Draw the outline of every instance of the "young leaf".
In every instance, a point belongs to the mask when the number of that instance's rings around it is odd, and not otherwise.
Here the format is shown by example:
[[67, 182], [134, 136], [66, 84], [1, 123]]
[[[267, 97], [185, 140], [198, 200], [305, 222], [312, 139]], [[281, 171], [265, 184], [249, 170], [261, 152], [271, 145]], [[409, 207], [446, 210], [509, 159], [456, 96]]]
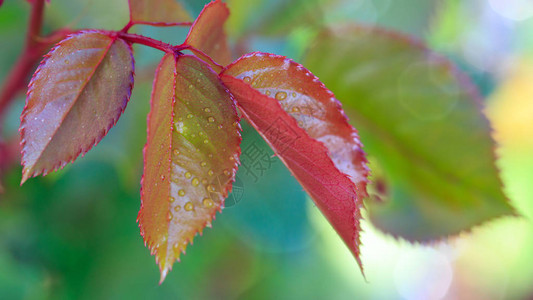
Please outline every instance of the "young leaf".
[[180, 252], [185, 252], [186, 245], [191, 242], [198, 231], [201, 235], [204, 226], [210, 226], [217, 210], [220, 211], [233, 182], [240, 153], [240, 126], [233, 99], [214, 72], [203, 62], [192, 56], [176, 56], [167, 53], [159, 65], [154, 82], [151, 104], [151, 111], [148, 118], [148, 138], [144, 153], [145, 161], [141, 195], [142, 203], [138, 218], [139, 225], [146, 244], [155, 255], [161, 271], [162, 282], [175, 260], [179, 260]]
[[170, 25], [178, 23], [191, 21], [191, 17], [180, 3], [175, 0], [129, 0], [130, 16], [131, 22], [138, 24], [146, 24], [164, 26]]
[[297, 120], [298, 125], [305, 130], [310, 137], [321, 142], [328, 148], [329, 154], [335, 165], [341, 172], [349, 176], [357, 187], [357, 194], [361, 200], [367, 196], [366, 188], [368, 171], [366, 164], [366, 159], [356, 131], [348, 122], [340, 103], [328, 89], [310, 72], [301, 65], [285, 57], [281, 56], [263, 53], [251, 53], [240, 58], [225, 69], [223, 73], [243, 80], [262, 93], [279, 101], [283, 109]]
[[23, 175], [22, 182], [41, 173], [46, 174], [75, 160], [80, 154], [84, 154], [104, 137], [109, 129], [114, 125], [125, 108], [129, 99], [133, 85], [134, 65], [131, 46], [123, 40], [94, 31], [85, 31], [73, 35], [62, 41], [48, 53], [35, 73], [30, 83], [25, 107], [22, 114], [20, 130], [21, 136]]
[[303, 129], [299, 127], [296, 120], [284, 111], [279, 102], [272, 98], [262, 94], [244, 81], [229, 75], [222, 74], [221, 79], [235, 97], [239, 107], [245, 117], [250, 123], [263, 137], [306, 190], [343, 240], [355, 257], [362, 270], [359, 249], [360, 241], [359, 237], [362, 201], [357, 195], [353, 183], [346, 174], [340, 172], [328, 155], [328, 149], [320, 142], [310, 137]]
[[324, 81], [343, 102], [346, 111], [354, 125], [358, 128], [368, 153], [373, 154], [377, 164], [383, 168], [385, 178], [375, 178], [377, 192], [383, 201], [369, 201], [368, 205], [371, 221], [385, 232], [414, 241], [429, 241], [455, 234], [496, 217], [513, 214], [513, 210], [502, 191], [500, 179], [495, 164], [494, 143], [490, 135], [489, 123], [481, 112], [481, 104], [473, 86], [450, 62], [430, 51], [424, 46], [401, 34], [360, 27], [347, 27], [320, 34], [304, 60], [306, 65]]
[[[209, 59], [204, 56], [206, 55], [212, 58], [215, 62], [224, 65], [231, 63], [231, 53], [228, 46], [226, 34], [224, 28], [225, 23], [229, 15], [229, 11], [225, 3], [221, 2], [220, 0], [216, 0], [206, 5], [192, 26], [184, 43], [195, 48], [191, 50], [202, 59], [209, 63]], [[196, 49], [200, 50], [202, 53], [195, 50]]]

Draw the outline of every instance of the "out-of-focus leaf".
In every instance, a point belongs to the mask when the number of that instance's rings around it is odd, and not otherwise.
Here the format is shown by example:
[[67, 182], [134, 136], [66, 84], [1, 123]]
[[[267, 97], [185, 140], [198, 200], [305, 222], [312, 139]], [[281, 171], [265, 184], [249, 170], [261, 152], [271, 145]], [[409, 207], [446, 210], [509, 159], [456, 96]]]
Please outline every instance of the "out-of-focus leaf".
[[299, 127], [296, 120], [284, 111], [279, 102], [272, 98], [262, 94], [245, 81], [223, 73], [221, 79], [234, 96], [243, 114], [250, 123], [263, 137], [278, 156], [302, 185], [343, 240], [353, 254], [362, 269], [359, 247], [360, 241], [359, 237], [362, 201], [356, 194], [355, 186], [348, 176], [337, 168], [328, 154], [328, 149], [321, 143], [309, 136], [303, 129]]
[[165, 26], [183, 22], [190, 22], [191, 18], [189, 14], [180, 3], [175, 0], [129, 0], [130, 14], [130, 19], [133, 23], [142, 24], [147, 24]]
[[233, 100], [214, 72], [203, 62], [192, 56], [176, 56], [167, 54], [163, 59], [157, 71], [152, 94], [151, 109], [148, 119], [148, 138], [144, 153], [145, 162], [141, 196], [142, 203], [138, 218], [139, 225], [146, 244], [155, 255], [161, 271], [161, 282], [165, 277], [175, 260], [179, 260], [180, 252], [184, 252], [188, 243], [192, 241], [197, 232], [201, 233], [205, 226], [210, 226], [216, 212], [220, 211], [233, 182], [240, 153], [240, 127]]
[[252, 53], [242, 57], [228, 67], [223, 73], [243, 80], [262, 93], [279, 101], [283, 109], [297, 120], [298, 126], [305, 130], [310, 137], [321, 142], [327, 147], [329, 154], [335, 165], [341, 172], [349, 176], [357, 187], [357, 195], [361, 199], [367, 196], [366, 188], [368, 171], [366, 164], [366, 159], [356, 131], [348, 122], [340, 103], [330, 91], [310, 72], [301, 65], [283, 56], [263, 53]]
[[[221, 2], [220, 0], [216, 0], [206, 5], [192, 26], [184, 43], [199, 50], [212, 58], [215, 62], [224, 65], [231, 63], [231, 53], [228, 46], [226, 34], [224, 29], [225, 23], [229, 15], [229, 11], [225, 3]], [[191, 49], [195, 54], [199, 54], [200, 58], [206, 60], [205, 56], [192, 49]]]
[[331, 90], [343, 101], [344, 107], [352, 122], [358, 129], [367, 152], [379, 163], [385, 174], [385, 178], [374, 178], [377, 195], [368, 204], [371, 219], [376, 226], [388, 233], [413, 241], [429, 241], [455, 234], [496, 217], [513, 214], [513, 210], [502, 191], [502, 187], [495, 164], [494, 143], [490, 135], [489, 123], [481, 112], [481, 103], [472, 84], [448, 61], [436, 55], [419, 43], [397, 33], [354, 26], [328, 31], [319, 35], [306, 57], [305, 64], [324, 81]]
[[116, 122], [127, 105], [133, 85], [134, 65], [131, 46], [123, 40], [94, 31], [84, 31], [65, 39], [49, 52], [35, 73], [30, 83], [25, 107], [22, 114], [20, 130], [21, 136], [23, 175], [22, 181], [42, 173], [46, 174], [75, 160], [80, 154], [84, 154], [102, 139]]
[[252, 32], [259, 32], [266, 35], [283, 35], [295, 27], [304, 25], [310, 27], [322, 25], [324, 17], [324, 11], [328, 8], [335, 4], [336, 0], [306, 0], [284, 1], [244, 0], [231, 0], [227, 3], [232, 9], [232, 17], [229, 22], [229, 29], [232, 34], [238, 36]]

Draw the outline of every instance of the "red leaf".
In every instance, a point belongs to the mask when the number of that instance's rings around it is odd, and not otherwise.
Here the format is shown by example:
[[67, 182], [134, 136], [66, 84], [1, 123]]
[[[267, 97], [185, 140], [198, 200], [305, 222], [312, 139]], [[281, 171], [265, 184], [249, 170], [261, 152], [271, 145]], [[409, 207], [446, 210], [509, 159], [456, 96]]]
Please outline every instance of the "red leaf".
[[130, 14], [130, 21], [137, 24], [145, 24], [165, 26], [183, 22], [191, 21], [191, 17], [180, 3], [174, 0], [129, 0]]
[[123, 40], [94, 31], [85, 31], [71, 36], [62, 41], [47, 54], [35, 73], [30, 83], [25, 107], [22, 114], [20, 130], [21, 136], [23, 175], [22, 182], [33, 176], [43, 173], [44, 175], [75, 160], [80, 154], [84, 154], [104, 137], [109, 129], [114, 125], [125, 108], [129, 99], [133, 85], [134, 63], [131, 47]]
[[273, 97], [280, 102], [282, 108], [297, 120], [299, 126], [305, 130], [310, 137], [321, 142], [328, 148], [330, 157], [341, 172], [348, 175], [357, 187], [357, 193], [360, 199], [367, 197], [366, 189], [368, 172], [367, 163], [357, 132], [348, 122], [347, 118], [342, 109], [340, 103], [319, 79], [301, 65], [283, 56], [261, 53], [251, 53], [242, 57], [226, 68], [223, 73], [243, 80], [265, 95]]
[[317, 205], [349, 248], [363, 270], [359, 254], [360, 209], [362, 205], [361, 199], [357, 197], [354, 184], [346, 175], [339, 171], [329, 156], [327, 148], [320, 142], [310, 137], [303, 129], [299, 127], [296, 120], [284, 111], [279, 102], [274, 99], [264, 95], [242, 80], [223, 74], [221, 79], [235, 97], [244, 116], [263, 137], [283, 162], [311, 196]]
[[[219, 0], [216, 0], [206, 5], [192, 26], [184, 43], [201, 51], [201, 53], [192, 49], [190, 50], [207, 62], [210, 63], [208, 59], [204, 56], [206, 55], [210, 57], [216, 62], [223, 65], [228, 65], [231, 61], [231, 53], [228, 46], [226, 34], [224, 30], [224, 25], [229, 15], [229, 11], [225, 3], [223, 3]], [[220, 71], [215, 68], [214, 66], [214, 71]]]
[[175, 260], [179, 260], [180, 252], [185, 252], [186, 245], [191, 242], [196, 233], [201, 232], [205, 226], [209, 226], [217, 210], [220, 211], [233, 182], [240, 153], [240, 143], [239, 122], [233, 99], [214, 72], [203, 62], [193, 56], [183, 55], [175, 57], [168, 53], [161, 62], [157, 71], [152, 94], [151, 109], [148, 119], [148, 138], [144, 153], [145, 161], [141, 195], [142, 203], [138, 218], [142, 235], [160, 267], [162, 282]]

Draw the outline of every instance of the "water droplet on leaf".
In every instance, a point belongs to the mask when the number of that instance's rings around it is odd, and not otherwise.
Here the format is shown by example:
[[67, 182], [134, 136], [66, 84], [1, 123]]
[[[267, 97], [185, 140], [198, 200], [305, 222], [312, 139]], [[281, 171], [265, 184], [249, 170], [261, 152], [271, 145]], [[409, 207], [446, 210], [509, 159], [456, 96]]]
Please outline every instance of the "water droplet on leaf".
[[194, 210], [194, 206], [191, 202], [187, 202], [184, 207], [186, 211], [190, 211]]
[[213, 200], [212, 200], [209, 198], [205, 198], [204, 200], [203, 198], [203, 203], [204, 207], [209, 208], [213, 207], [214, 203]]
[[277, 92], [275, 96], [276, 99], [280, 101], [285, 100], [287, 96], [286, 92]]
[[191, 183], [192, 183], [192, 185], [196, 187], [197, 186], [199, 185], [200, 181], [198, 178], [194, 178]]

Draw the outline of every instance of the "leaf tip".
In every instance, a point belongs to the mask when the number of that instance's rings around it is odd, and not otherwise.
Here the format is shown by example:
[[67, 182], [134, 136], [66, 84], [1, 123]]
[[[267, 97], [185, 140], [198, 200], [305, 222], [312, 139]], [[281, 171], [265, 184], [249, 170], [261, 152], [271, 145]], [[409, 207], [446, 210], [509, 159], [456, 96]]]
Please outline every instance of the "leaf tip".
[[165, 266], [165, 267], [161, 269], [160, 274], [161, 274], [160, 278], [159, 285], [161, 285], [165, 279], [168, 273], [169, 269], [170, 270], [169, 266], [168, 268], [166, 263]]
[[20, 184], [21, 187], [31, 176], [31, 174], [30, 170], [25, 167], [24, 167], [22, 172], [22, 176]]

